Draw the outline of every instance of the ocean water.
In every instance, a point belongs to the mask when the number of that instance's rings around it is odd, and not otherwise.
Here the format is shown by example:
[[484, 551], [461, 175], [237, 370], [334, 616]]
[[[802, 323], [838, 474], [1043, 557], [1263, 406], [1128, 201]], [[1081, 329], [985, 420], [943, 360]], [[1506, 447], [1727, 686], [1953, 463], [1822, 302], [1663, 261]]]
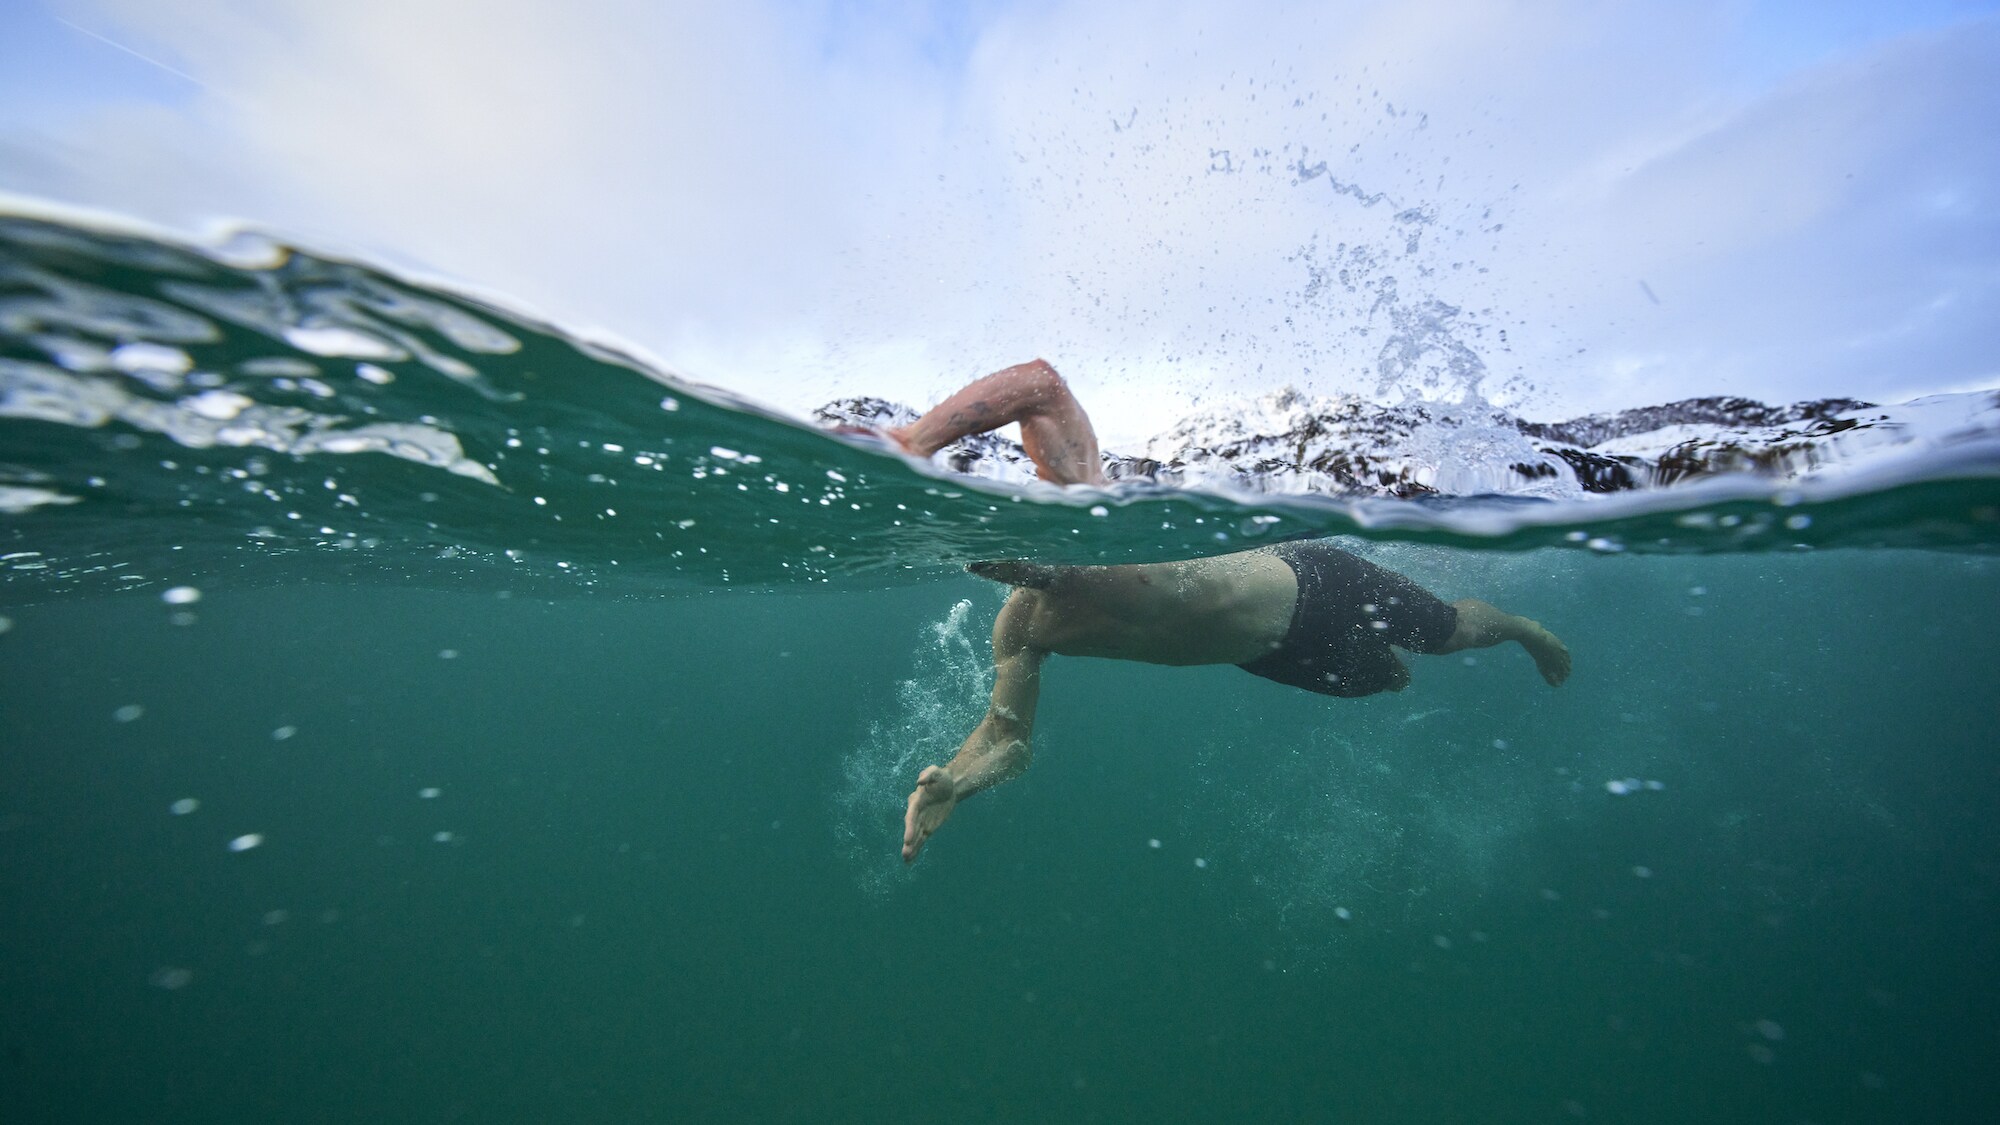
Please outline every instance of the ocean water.
[[[25, 215], [0, 217], [0, 1121], [1947, 1122], [1988, 1120], [2000, 1094], [2000, 821], [1995, 699], [2000, 699], [2000, 481], [1989, 452], [1956, 450], [1803, 485], [1740, 478], [1585, 503], [1290, 500], [1132, 487], [1099, 495], [967, 481], [802, 428], [495, 305], [245, 236], [206, 250]], [[1165, 668], [1055, 657], [1047, 668], [1032, 771], [964, 806], [910, 868], [897, 861], [902, 801], [922, 765], [947, 759], [984, 708], [987, 630], [1004, 591], [963, 573], [968, 560], [1021, 554], [1063, 562], [1177, 559], [1301, 535], [1328, 535], [1448, 597], [1479, 597], [1543, 621], [1570, 644], [1576, 673], [1552, 691], [1517, 648], [1413, 659], [1410, 690], [1356, 701], [1313, 696], [1224, 668]]]

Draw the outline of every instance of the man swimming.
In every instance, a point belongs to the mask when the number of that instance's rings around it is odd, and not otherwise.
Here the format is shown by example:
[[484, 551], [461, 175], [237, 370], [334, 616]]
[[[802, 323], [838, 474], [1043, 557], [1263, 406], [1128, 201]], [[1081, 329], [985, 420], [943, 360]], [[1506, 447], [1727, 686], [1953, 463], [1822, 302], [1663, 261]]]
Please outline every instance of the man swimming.
[[[1014, 586], [993, 627], [995, 683], [987, 713], [948, 764], [924, 768], [907, 805], [901, 855], [909, 863], [964, 798], [1021, 774], [1028, 766], [1042, 662], [1049, 655], [1105, 657], [1166, 665], [1234, 664], [1256, 675], [1323, 694], [1353, 698], [1407, 687], [1410, 673], [1391, 647], [1433, 655], [1518, 641], [1551, 687], [1562, 684], [1571, 670], [1568, 648], [1542, 625], [1472, 598], [1447, 604], [1409, 579], [1317, 539], [1190, 561], [1112, 566], [1049, 566], [1023, 561], [973, 563], [971, 572]], [[910, 425], [886, 435], [913, 454], [927, 456], [960, 437], [1016, 422], [1041, 477], [1062, 484], [1103, 484], [1097, 443], [1086, 414], [1051, 366], [1037, 359], [977, 380]]]

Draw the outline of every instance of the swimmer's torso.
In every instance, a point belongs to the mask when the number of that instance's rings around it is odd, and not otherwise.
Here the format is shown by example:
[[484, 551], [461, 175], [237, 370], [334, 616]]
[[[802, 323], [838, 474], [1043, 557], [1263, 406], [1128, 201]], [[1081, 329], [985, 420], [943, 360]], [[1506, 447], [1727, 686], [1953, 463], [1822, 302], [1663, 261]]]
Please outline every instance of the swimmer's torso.
[[1104, 657], [1173, 665], [1250, 662], [1278, 646], [1289, 625], [1298, 585], [1288, 565], [1262, 551], [1182, 562], [1062, 569], [1060, 577], [1046, 588], [1017, 590], [1014, 595], [1029, 612], [1027, 640], [1036, 649], [1066, 655]]

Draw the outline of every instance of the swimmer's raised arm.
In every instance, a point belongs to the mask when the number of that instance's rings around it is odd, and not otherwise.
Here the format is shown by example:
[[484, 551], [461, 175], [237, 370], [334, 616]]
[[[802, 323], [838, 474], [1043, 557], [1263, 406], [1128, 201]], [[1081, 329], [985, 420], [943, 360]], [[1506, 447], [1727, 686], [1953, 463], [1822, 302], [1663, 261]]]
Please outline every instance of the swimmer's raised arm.
[[1036, 465], [1040, 478], [1060, 484], [1104, 484], [1096, 434], [1082, 407], [1055, 369], [1044, 360], [1037, 359], [990, 374], [964, 387], [910, 425], [889, 431], [890, 436], [912, 453], [927, 458], [957, 439], [1018, 422], [1025, 452]]
[[930, 837], [949, 816], [959, 801], [979, 791], [1021, 775], [1030, 764], [1032, 730], [1039, 693], [1040, 668], [1046, 653], [1033, 647], [1027, 637], [1033, 591], [1016, 590], [1001, 611], [994, 626], [995, 683], [987, 713], [947, 765], [926, 767], [907, 803], [902, 855], [906, 863], [912, 861]]

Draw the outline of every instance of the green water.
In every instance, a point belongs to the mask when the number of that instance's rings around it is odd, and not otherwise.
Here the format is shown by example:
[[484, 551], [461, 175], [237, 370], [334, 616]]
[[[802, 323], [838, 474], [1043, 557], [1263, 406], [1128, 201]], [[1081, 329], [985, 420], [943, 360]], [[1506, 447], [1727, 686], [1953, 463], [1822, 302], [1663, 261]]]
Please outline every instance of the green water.
[[[1416, 566], [1542, 615], [1576, 650], [1576, 678], [1551, 692], [1517, 652], [1419, 660], [1411, 691], [1358, 702], [1311, 697], [1226, 669], [1163, 669], [1059, 658], [1050, 667], [1031, 774], [966, 806], [907, 875], [896, 869], [896, 797], [858, 824], [834, 800], [871, 722], [899, 720], [897, 683], [938, 662], [929, 632], [957, 599], [994, 600], [969, 578], [868, 593], [741, 593], [639, 604], [327, 587], [212, 593], [182, 627], [155, 598], [128, 596], [19, 608], [5, 643], [0, 965], [7, 1121], [1213, 1120], [1516, 1121], [1687, 1121], [1975, 1121], [1993, 1101], [1997, 774], [1990, 728], [2000, 649], [1988, 628], [2000, 578], [1986, 558], [1846, 551], [1795, 559], [1422, 558]], [[977, 715], [962, 709], [928, 741], [939, 759]], [[1613, 798], [1604, 780], [1661, 779], [1666, 788]], [[163, 966], [193, 970], [184, 988], [148, 985]], [[250, 831], [264, 846], [231, 854], [226, 842]]]
[[[1980, 1122], [1996, 1102], [2000, 765], [1991, 732], [2000, 685], [1993, 474], [1934, 470], [1879, 488], [1790, 495], [1751, 482], [1618, 506], [1296, 504], [1146, 492], [1080, 499], [982, 489], [716, 404], [520, 319], [300, 254], [273, 268], [221, 264], [182, 248], [14, 222], [0, 303], [13, 412], [0, 419], [5, 480], [72, 498], [11, 512], [0, 525], [0, 1121], [1015, 1122]], [[1517, 649], [1414, 659], [1409, 691], [1354, 701], [1308, 695], [1226, 668], [1175, 669], [1056, 657], [1047, 666], [1031, 772], [965, 805], [910, 869], [897, 862], [901, 803], [921, 765], [947, 758], [984, 708], [985, 638], [1001, 591], [958, 570], [966, 559], [1016, 553], [1074, 561], [1168, 558], [1323, 532], [1449, 597], [1481, 597], [1549, 624], [1575, 652], [1574, 678], [1551, 691]], [[294, 433], [386, 420], [448, 431], [492, 482], [413, 456], [198, 441], [150, 415], [204, 388], [74, 358], [141, 339], [184, 347], [208, 388], [323, 415]], [[398, 344], [382, 384], [271, 329], [326, 324], [327, 312]], [[166, 323], [207, 307], [174, 286], [190, 281], [263, 293], [269, 318]], [[499, 324], [519, 346], [490, 347], [447, 312]]]

